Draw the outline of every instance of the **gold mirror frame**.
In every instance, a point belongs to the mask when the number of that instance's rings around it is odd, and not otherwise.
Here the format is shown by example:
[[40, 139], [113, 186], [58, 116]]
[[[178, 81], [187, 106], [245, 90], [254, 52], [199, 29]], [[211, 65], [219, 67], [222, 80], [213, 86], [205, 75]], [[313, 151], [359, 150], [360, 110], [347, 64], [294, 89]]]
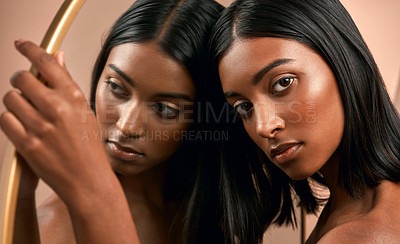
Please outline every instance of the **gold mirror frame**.
[[[0, 239], [2, 244], [12, 244], [14, 223], [18, 191], [21, 174], [21, 160], [23, 160], [18, 154], [11, 142], [7, 142], [6, 149], [0, 171], [0, 199], [3, 199], [0, 202]], [[58, 11], [44, 37], [40, 46], [50, 54], [54, 54], [59, 48], [68, 30], [85, 0], [65, 0]], [[37, 77], [38, 73], [33, 67], [29, 70]]]

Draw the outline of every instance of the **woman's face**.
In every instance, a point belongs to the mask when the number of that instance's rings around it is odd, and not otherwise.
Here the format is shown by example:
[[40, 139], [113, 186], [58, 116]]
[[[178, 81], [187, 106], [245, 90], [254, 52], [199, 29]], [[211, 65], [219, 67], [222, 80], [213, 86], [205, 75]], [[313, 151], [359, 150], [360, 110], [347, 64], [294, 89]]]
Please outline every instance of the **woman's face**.
[[296, 41], [287, 39], [266, 37], [247, 40], [236, 40], [219, 63], [219, 71], [224, 92], [228, 101], [242, 118], [246, 131], [257, 145], [261, 148], [271, 161], [285, 172], [291, 178], [297, 180], [303, 179], [314, 174], [329, 160], [340, 144], [344, 127], [344, 114], [340, 95], [334, 75], [323, 58], [307, 46]]
[[96, 93], [96, 112], [104, 143], [107, 154], [113, 168], [117, 172], [125, 175], [129, 175], [141, 173], [168, 160], [178, 149], [181, 143], [181, 132], [187, 130], [192, 118], [192, 109], [195, 93], [194, 85], [188, 72], [184, 66], [161, 52], [156, 44], [150, 43], [129, 43], [116, 46], [112, 49], [99, 81]]

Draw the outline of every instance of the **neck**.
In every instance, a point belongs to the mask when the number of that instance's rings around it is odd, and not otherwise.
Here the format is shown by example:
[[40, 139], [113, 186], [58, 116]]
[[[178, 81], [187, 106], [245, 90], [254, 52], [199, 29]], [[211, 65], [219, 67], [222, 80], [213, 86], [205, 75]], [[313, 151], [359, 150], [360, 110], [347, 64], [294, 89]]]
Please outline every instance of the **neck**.
[[342, 187], [338, 183], [339, 168], [340, 160], [340, 149], [338, 149], [324, 165], [319, 171], [322, 175], [329, 189], [330, 193], [329, 204], [332, 208], [343, 203], [352, 198], [348, 192]]
[[133, 203], [143, 203], [155, 206], [162, 207], [164, 204], [164, 191], [166, 171], [167, 167], [167, 163], [163, 163], [151, 169], [139, 174], [133, 175], [124, 175], [118, 174], [119, 180], [123, 188], [128, 201], [128, 202]]
[[366, 188], [362, 195], [361, 199], [353, 197], [338, 183], [339, 166], [340, 158], [340, 152], [335, 152], [326, 164], [321, 168], [320, 172], [323, 176], [326, 182], [330, 192], [329, 200], [320, 217], [322, 223], [325, 223], [324, 229], [326, 231], [342, 223], [350, 221], [353, 219], [363, 215], [370, 211], [374, 204], [376, 195], [374, 189]]

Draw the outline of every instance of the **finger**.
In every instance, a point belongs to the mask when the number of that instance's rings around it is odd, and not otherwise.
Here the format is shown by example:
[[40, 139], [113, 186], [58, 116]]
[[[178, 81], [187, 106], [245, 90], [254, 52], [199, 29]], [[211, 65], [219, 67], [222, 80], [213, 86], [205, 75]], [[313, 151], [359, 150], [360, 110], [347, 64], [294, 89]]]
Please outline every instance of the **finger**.
[[20, 90], [23, 96], [33, 104], [38, 110], [42, 112], [46, 112], [47, 108], [48, 108], [49, 104], [47, 104], [44, 98], [49, 97], [52, 91], [47, 87], [32, 74], [27, 71], [17, 71], [11, 78], [11, 82], [12, 86]]
[[39, 169], [37, 164], [40, 164], [41, 161], [43, 161], [43, 158], [49, 158], [49, 151], [45, 151], [39, 149], [44, 147], [41, 145], [40, 140], [34, 139], [29, 135], [23, 126], [15, 115], [8, 111], [5, 111], [0, 116], [0, 126], [6, 135], [15, 146], [16, 150], [21, 154], [24, 159], [30, 159], [25, 162], [27, 162], [35, 175], [41, 176], [37, 173]]
[[58, 64], [64, 68], [65, 68], [65, 60], [64, 51], [60, 50], [59, 50], [54, 54], [53, 58], [54, 57]]
[[71, 77], [70, 73], [69, 72], [66, 67], [65, 58], [65, 54], [63, 50], [58, 50], [53, 56], [59, 65], [64, 68], [66, 72], [67, 72], [69, 77]]
[[15, 91], [9, 91], [4, 97], [4, 103], [6, 107], [20, 122], [24, 127], [26, 131], [30, 131], [37, 132], [40, 128], [44, 121], [42, 116], [38, 112], [28, 101]]
[[55, 59], [51, 55], [47, 53], [41, 48], [33, 43], [29, 41], [22, 41], [20, 40], [15, 42], [15, 45], [18, 51], [31, 61], [33, 65], [39, 72], [43, 78], [47, 81], [48, 85], [52, 88], [62, 88], [70, 85], [72, 81], [65, 69], [59, 65]]
[[24, 127], [15, 115], [14, 116], [11, 112], [5, 111], [7, 112], [3, 112], [0, 116], [0, 126], [6, 135], [10, 140], [16, 147], [17, 148], [22, 148], [22, 147], [24, 143], [26, 137], [27, 139], [27, 133]]

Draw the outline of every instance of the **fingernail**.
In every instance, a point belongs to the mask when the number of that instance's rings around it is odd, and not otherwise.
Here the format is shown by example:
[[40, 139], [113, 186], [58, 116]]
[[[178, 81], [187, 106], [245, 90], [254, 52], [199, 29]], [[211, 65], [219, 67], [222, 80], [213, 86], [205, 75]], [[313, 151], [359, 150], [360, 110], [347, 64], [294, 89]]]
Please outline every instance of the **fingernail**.
[[10, 81], [13, 86], [15, 86], [15, 80], [18, 75], [24, 71], [21, 70], [16, 72], [11, 76]]
[[24, 42], [26, 41], [20, 38], [17, 39], [17, 41], [16, 39], [14, 43], [16, 47], [17, 47]]
[[60, 65], [64, 67], [65, 66], [64, 63], [64, 51], [62, 50], [57, 50], [55, 54], [54, 55], [56, 59], [59, 64]]
[[57, 50], [55, 54], [56, 55], [61, 57], [64, 58], [64, 51], [62, 50]]
[[63, 50], [59, 50], [60, 55], [61, 59], [61, 63], [63, 63], [60, 65], [65, 66], [65, 55]]

